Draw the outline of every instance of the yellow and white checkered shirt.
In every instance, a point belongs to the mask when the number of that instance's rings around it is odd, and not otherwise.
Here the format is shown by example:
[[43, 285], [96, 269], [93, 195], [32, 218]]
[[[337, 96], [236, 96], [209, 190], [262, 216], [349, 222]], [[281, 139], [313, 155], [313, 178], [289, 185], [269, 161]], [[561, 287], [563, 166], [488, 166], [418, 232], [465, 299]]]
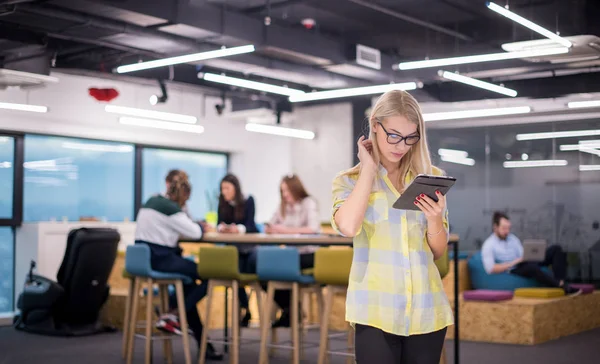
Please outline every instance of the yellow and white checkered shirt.
[[[426, 238], [427, 223], [425, 216], [421, 211], [399, 210], [391, 206], [400, 195], [390, 181], [384, 168], [380, 166], [360, 232], [353, 239], [353, 259], [346, 302], [346, 320], [352, 324], [359, 324], [371, 326], [392, 334], [404, 336], [434, 332], [453, 324], [453, 316], [449, 302], [443, 288], [441, 279]], [[333, 217], [336, 212], [348, 197], [358, 179], [358, 175], [345, 175], [341, 173], [333, 181], [333, 205], [331, 221], [333, 228], [339, 232]], [[448, 230], [448, 212], [446, 208], [443, 221], [445, 229]], [[415, 178], [409, 173], [405, 178], [406, 185]], [[433, 174], [442, 175], [442, 171], [434, 167]]]

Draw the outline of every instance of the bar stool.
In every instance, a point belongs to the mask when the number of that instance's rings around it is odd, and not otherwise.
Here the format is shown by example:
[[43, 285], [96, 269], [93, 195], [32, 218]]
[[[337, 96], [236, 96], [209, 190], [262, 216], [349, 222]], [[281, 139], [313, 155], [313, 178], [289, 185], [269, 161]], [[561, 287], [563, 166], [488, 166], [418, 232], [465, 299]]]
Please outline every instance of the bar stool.
[[134, 286], [135, 280], [133, 276], [127, 272], [128, 271], [123, 267], [122, 274], [122, 278], [129, 280], [129, 284], [125, 304], [125, 310], [123, 324], [122, 354], [124, 360], [127, 356], [127, 352], [129, 340], [129, 333], [130, 323], [129, 325], [132, 304], [134, 295], [133, 293], [135, 288]]
[[145, 363], [150, 364], [152, 360], [152, 339], [164, 339], [163, 346], [164, 354], [168, 363], [172, 363], [172, 345], [170, 336], [152, 336], [153, 322], [152, 313], [154, 292], [153, 288], [154, 284], [159, 285], [161, 313], [166, 313], [168, 309], [168, 285], [172, 283], [175, 287], [184, 349], [185, 364], [191, 364], [191, 357], [183, 289], [183, 283], [191, 283], [191, 278], [180, 274], [159, 272], [152, 270], [150, 260], [150, 248], [144, 244], [135, 244], [127, 247], [126, 258], [126, 271], [133, 277], [133, 288], [130, 292], [132, 299], [127, 325], [127, 353], [126, 358], [128, 364], [132, 363], [137, 323], [137, 317], [139, 302], [139, 292], [145, 280], [147, 284], [145, 328]]
[[[299, 319], [299, 307], [302, 290], [311, 290], [317, 294], [318, 309], [321, 313], [322, 305], [322, 298], [320, 286], [316, 285], [313, 275], [306, 275], [307, 271], [300, 271], [300, 257], [297, 249], [289, 247], [257, 247], [257, 272], [260, 281], [268, 281], [267, 298], [263, 307], [261, 323], [261, 340], [259, 364], [268, 364], [269, 359], [268, 348], [272, 347], [293, 349], [292, 364], [300, 364], [300, 353], [302, 349], [300, 339], [301, 329]], [[273, 308], [275, 289], [291, 289], [291, 316], [292, 346], [267, 344], [269, 332], [271, 325], [271, 315]]]
[[[434, 261], [437, 267], [440, 274], [441, 279], [442, 279], [448, 274], [449, 270], [449, 253], [447, 248], [445, 252], [439, 259], [438, 259]], [[447, 359], [445, 347], [445, 340], [442, 349], [442, 351], [440, 360], [440, 364], [445, 364], [447, 363]]]
[[348, 356], [347, 360], [347, 364], [353, 363], [353, 331], [349, 329], [347, 335], [347, 348], [348, 352], [329, 351], [329, 339], [333, 337], [340, 336], [340, 334], [329, 335], [329, 321], [332, 310], [334, 297], [336, 293], [346, 294], [354, 250], [350, 248], [319, 248], [315, 253], [315, 260], [314, 277], [317, 283], [321, 284], [326, 286], [325, 302], [321, 320], [320, 345], [318, 364], [325, 364], [329, 359], [327, 354], [340, 355]]
[[[201, 339], [200, 348], [199, 364], [204, 364], [208, 341], [208, 323], [210, 323], [210, 316], [213, 294], [213, 290], [217, 287], [222, 286], [228, 288], [232, 288], [232, 311], [231, 316], [233, 331], [231, 340], [226, 337], [223, 341], [213, 340], [209, 341], [213, 343], [220, 343], [232, 346], [230, 357], [230, 363], [234, 364], [238, 364], [239, 358], [240, 334], [238, 289], [240, 286], [250, 286], [257, 294], [257, 300], [259, 311], [261, 310], [261, 288], [256, 274], [244, 274], [239, 272], [239, 256], [238, 249], [233, 246], [208, 246], [201, 247], [198, 253], [199, 260], [198, 271], [199, 276], [208, 280], [208, 289], [206, 305], [206, 312], [205, 316], [206, 328], [203, 332]], [[258, 318], [262, 324], [262, 313]]]

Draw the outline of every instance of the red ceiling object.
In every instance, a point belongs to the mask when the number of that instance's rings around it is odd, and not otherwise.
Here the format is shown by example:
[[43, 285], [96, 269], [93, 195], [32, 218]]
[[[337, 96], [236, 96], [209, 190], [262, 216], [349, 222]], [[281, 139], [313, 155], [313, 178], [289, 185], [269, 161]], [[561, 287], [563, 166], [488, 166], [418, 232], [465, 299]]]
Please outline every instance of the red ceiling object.
[[103, 89], [95, 88], [89, 88], [89, 95], [93, 97], [97, 100], [100, 101], [109, 102], [119, 96], [119, 92], [116, 89], [112, 88], [101, 88]]
[[302, 19], [301, 23], [305, 28], [309, 30], [316, 26], [316, 22], [314, 19], [310, 18], [304, 18], [306, 19]]

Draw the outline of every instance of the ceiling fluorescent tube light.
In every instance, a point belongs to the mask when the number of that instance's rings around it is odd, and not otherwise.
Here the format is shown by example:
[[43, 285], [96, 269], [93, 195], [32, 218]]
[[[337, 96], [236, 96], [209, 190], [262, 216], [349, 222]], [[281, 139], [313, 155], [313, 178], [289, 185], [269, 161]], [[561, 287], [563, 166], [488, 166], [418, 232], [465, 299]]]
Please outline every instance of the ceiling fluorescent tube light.
[[102, 152], [108, 152], [123, 153], [132, 152], [134, 149], [134, 147], [130, 145], [114, 145], [94, 144], [71, 142], [63, 142], [61, 146], [67, 149], [73, 149], [89, 151]]
[[125, 73], [142, 70], [186, 63], [190, 63], [204, 60], [224, 57], [254, 52], [255, 50], [254, 44], [229, 48], [224, 48], [216, 50], [179, 56], [145, 62], [142, 62], [128, 65], [120, 66], [116, 69], [117, 73]]
[[585, 130], [567, 131], [553, 132], [531, 133], [516, 134], [516, 139], [520, 141], [531, 140], [549, 139], [558, 138], [576, 137], [595, 136], [600, 135], [600, 129], [596, 130]]
[[176, 122], [190, 124], [194, 124], [197, 122], [197, 118], [193, 116], [181, 114], [162, 112], [152, 110], [148, 110], [114, 105], [105, 105], [105, 111], [107, 112], [136, 117], [156, 119], [166, 121]]
[[471, 158], [463, 158], [455, 156], [447, 155], [441, 155], [441, 159], [442, 161], [452, 163], [466, 165], [471, 166], [475, 165], [475, 160]]
[[204, 132], [204, 127], [197, 125], [193, 125], [176, 123], [165, 121], [124, 116], [119, 118], [119, 121], [121, 124], [128, 125], [144, 127], [177, 131], [193, 133], [199, 134]]
[[442, 77], [454, 81], [488, 90], [489, 91], [496, 92], [508, 96], [513, 97], [517, 97], [517, 91], [490, 83], [479, 80], [456, 73], [441, 70], [437, 73]]
[[600, 148], [600, 140], [596, 139], [594, 140], [581, 140], [579, 141], [579, 145], [583, 147], [598, 148]]
[[210, 73], [199, 73], [198, 77], [208, 81], [251, 89], [288, 96], [291, 96], [300, 94], [304, 94], [304, 91], [265, 83], [236, 78]]
[[600, 107], [600, 100], [595, 100], [591, 101], [582, 101], [570, 102], [567, 104], [568, 108], [585, 108]]
[[468, 152], [460, 150], [456, 150], [450, 149], [449, 149], [442, 148], [438, 149], [438, 154], [441, 156], [449, 156], [459, 158], [467, 158], [468, 156]]
[[399, 63], [397, 66], [399, 70], [405, 70], [446, 66], [453, 65], [474, 63], [496, 61], [514, 59], [536, 57], [568, 53], [569, 49], [565, 47], [558, 47], [556, 48], [510, 52], [498, 53], [479, 55], [457, 57], [440, 59], [418, 61], [404, 62]]
[[532, 109], [528, 106], [522, 106], [520, 107], [516, 107], [498, 108], [488, 109], [466, 110], [446, 112], [430, 113], [423, 114], [424, 121], [450, 120], [457, 119], [470, 118], [485, 117], [507, 115], [529, 113]]
[[31, 112], [46, 113], [49, 109], [45, 106], [31, 105], [26, 104], [8, 103], [0, 102], [0, 109], [5, 109], [19, 111], [26, 111]]
[[580, 165], [579, 167], [579, 171], [600, 171], [600, 165]]
[[271, 125], [252, 123], [247, 123], [245, 127], [247, 131], [263, 133], [275, 135], [305, 139], [311, 140], [315, 138], [315, 133], [311, 131], [284, 127]]
[[548, 30], [522, 17], [511, 11], [492, 2], [488, 2], [487, 7], [491, 10], [528, 28], [540, 34], [545, 37], [550, 39], [568, 48], [572, 46], [571, 42]]
[[576, 145], [560, 145], [559, 149], [561, 150], [559, 151], [576, 151], [583, 152], [595, 155], [600, 156], [600, 150], [593, 147], [580, 144]]
[[565, 160], [533, 160], [529, 161], [507, 161], [503, 162], [503, 168], [521, 168], [542, 167], [548, 167], [567, 166], [568, 162]]
[[405, 83], [389, 84], [372, 86], [352, 88], [307, 93], [290, 96], [289, 101], [292, 102], [300, 102], [320, 100], [364, 95], [381, 94], [391, 90], [414, 90], [419, 86], [414, 82], [407, 82]]

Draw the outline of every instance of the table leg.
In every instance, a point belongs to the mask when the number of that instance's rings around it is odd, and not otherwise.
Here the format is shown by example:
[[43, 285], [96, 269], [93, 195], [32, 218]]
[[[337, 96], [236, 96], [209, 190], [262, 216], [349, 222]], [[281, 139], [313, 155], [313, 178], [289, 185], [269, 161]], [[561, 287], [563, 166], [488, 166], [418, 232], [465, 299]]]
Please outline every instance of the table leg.
[[[224, 298], [225, 302], [224, 309], [224, 341], [228, 341], [228, 289], [229, 288], [225, 287], [225, 294]], [[227, 353], [228, 351], [228, 345], [224, 343], [224, 352]], [[231, 324], [235, 325], [235, 322]]]
[[453, 255], [454, 269], [454, 314], [455, 318], [454, 333], [454, 364], [459, 364], [459, 340], [460, 342], [459, 335], [459, 259], [458, 242], [453, 242], [453, 249], [454, 257]]

